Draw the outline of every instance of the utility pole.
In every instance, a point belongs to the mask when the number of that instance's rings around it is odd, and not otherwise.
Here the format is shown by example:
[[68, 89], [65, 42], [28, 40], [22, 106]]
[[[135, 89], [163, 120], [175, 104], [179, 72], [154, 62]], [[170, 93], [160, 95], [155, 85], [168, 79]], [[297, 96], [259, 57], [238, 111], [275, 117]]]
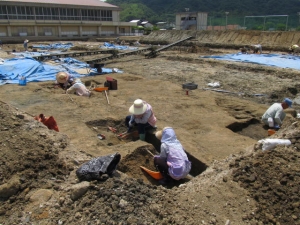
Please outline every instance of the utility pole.
[[227, 19], [229, 12], [225, 12], [226, 18], [225, 28], [227, 31]]

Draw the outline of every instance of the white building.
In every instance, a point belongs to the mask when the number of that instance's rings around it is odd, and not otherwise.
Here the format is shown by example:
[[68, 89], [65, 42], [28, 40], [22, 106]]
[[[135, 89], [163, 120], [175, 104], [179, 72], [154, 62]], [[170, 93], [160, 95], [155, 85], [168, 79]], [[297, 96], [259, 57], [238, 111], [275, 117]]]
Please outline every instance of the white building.
[[204, 12], [191, 12], [187, 11], [185, 12], [181, 12], [176, 14], [176, 30], [206, 30], [207, 28], [207, 21], [208, 13]]
[[55, 39], [62, 39], [66, 38], [71, 39], [76, 39], [99, 36], [129, 35], [132, 31], [133, 23], [125, 22], [120, 22], [120, 8], [102, 1], [96, 0], [0, 0], [0, 38], [2, 41], [9, 40], [20, 40], [28, 39], [32, 40]]

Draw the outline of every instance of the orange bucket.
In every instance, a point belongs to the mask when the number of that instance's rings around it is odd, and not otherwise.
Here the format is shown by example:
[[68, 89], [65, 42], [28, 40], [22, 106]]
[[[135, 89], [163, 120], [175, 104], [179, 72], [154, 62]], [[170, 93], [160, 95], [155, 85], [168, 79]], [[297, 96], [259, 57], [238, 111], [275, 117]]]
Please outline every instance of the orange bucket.
[[150, 170], [142, 166], [139, 167], [144, 170], [146, 172], [153, 178], [157, 180], [159, 180], [163, 178], [162, 174], [159, 172]]
[[276, 133], [276, 131], [272, 129], [268, 129], [268, 136], [270, 136]]
[[108, 87], [97, 87], [93, 89], [98, 92], [107, 91], [108, 89]]

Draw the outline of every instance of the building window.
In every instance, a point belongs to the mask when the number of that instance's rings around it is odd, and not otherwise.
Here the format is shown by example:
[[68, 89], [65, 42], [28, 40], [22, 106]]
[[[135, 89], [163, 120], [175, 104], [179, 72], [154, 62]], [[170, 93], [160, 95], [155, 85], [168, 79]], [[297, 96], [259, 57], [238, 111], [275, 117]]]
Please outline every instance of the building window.
[[27, 28], [23, 28], [25, 27], [21, 28], [18, 28], [19, 37], [20, 36], [27, 36]]
[[52, 32], [52, 28], [50, 27], [45, 27], [44, 30], [44, 35], [47, 36], [52, 36], [53, 35]]
[[102, 10], [101, 13], [101, 19], [99, 20], [104, 21], [112, 21], [112, 11], [110, 10]]
[[36, 20], [44, 20], [44, 16], [42, 15], [44, 15], [43, 11], [43, 7], [37, 7], [35, 8]]
[[64, 8], [39, 7], [20, 6], [0, 6], [0, 19], [8, 19], [31, 20], [73, 20], [82, 21], [80, 20], [87, 21], [112, 21], [112, 11], [110, 10], [86, 9]]
[[8, 15], [9, 19], [17, 19], [17, 15], [15, 6], [7, 6]]
[[7, 14], [6, 6], [0, 6], [0, 19], [8, 19]]

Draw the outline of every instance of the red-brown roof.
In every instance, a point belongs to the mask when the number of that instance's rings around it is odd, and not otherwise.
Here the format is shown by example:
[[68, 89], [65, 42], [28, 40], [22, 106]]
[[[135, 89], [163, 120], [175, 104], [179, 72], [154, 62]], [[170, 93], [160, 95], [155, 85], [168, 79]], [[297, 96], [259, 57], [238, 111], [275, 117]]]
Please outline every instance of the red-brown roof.
[[15, 3], [13, 2], [24, 3], [40, 3], [51, 4], [70, 5], [79, 5], [88, 6], [107, 7], [113, 7], [118, 8], [118, 6], [117, 6], [103, 2], [99, 0], [0, 0], [2, 2], [8, 2]]

